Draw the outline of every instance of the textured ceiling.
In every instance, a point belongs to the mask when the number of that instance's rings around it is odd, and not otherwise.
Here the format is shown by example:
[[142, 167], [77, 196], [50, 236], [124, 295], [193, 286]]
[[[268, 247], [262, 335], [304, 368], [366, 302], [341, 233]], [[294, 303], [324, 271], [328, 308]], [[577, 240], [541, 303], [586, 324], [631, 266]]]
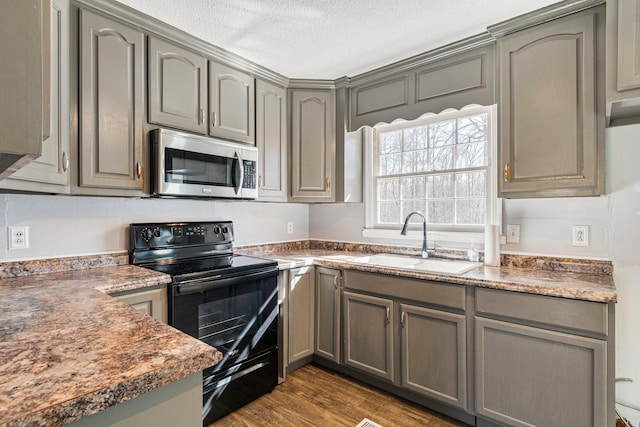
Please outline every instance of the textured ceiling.
[[123, 0], [119, 1], [206, 41], [242, 56], [290, 78], [332, 79], [344, 76], [353, 76], [373, 69], [485, 31], [488, 26], [556, 2], [555, 0]]

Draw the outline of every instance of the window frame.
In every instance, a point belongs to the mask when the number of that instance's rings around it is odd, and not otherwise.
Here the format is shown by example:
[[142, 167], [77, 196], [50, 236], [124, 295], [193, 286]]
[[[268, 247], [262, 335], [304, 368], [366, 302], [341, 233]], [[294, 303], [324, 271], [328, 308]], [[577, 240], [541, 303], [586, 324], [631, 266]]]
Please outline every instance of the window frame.
[[459, 110], [453, 109], [447, 109], [438, 114], [428, 113], [414, 120], [396, 120], [391, 123], [380, 123], [365, 133], [364, 166], [364, 188], [365, 226], [362, 232], [363, 237], [400, 241], [422, 241], [422, 228], [420, 224], [410, 224], [408, 236], [402, 236], [398, 234], [403, 224], [376, 224], [376, 218], [377, 205], [376, 194], [377, 190], [374, 177], [375, 165], [375, 154], [374, 145], [377, 141], [377, 133], [386, 132], [486, 113], [487, 117], [487, 143], [486, 152], [487, 156], [486, 175], [486, 202], [485, 225], [428, 225], [428, 237], [431, 247], [435, 241], [457, 243], [476, 243], [483, 244], [486, 225], [501, 225], [501, 201], [497, 196], [497, 105], [490, 106], [470, 105]]

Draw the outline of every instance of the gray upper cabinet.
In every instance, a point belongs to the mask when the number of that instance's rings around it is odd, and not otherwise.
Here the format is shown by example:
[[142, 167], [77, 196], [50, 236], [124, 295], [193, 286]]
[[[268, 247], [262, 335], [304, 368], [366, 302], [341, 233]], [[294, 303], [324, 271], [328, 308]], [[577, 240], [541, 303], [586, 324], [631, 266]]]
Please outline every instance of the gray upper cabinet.
[[315, 284], [314, 269], [309, 267], [290, 270], [287, 293], [288, 293], [288, 365], [312, 355], [314, 351], [314, 322], [315, 300]]
[[207, 60], [202, 56], [179, 46], [154, 37], [149, 37], [149, 122], [175, 128], [202, 134], [207, 134], [207, 118], [208, 114], [207, 93]]
[[607, 26], [607, 115], [609, 125], [622, 125], [640, 122], [640, 0], [608, 0], [606, 4]]
[[287, 141], [287, 106], [286, 89], [259, 79], [256, 82], [256, 144], [259, 154], [258, 171], [258, 183], [259, 199], [267, 201], [287, 201], [287, 174], [288, 170], [287, 163], [287, 152], [288, 148]]
[[254, 78], [250, 74], [214, 61], [209, 61], [209, 107], [210, 119], [209, 134], [213, 136], [251, 144], [255, 144], [255, 91]]
[[335, 136], [334, 116], [335, 112], [335, 93], [331, 90], [291, 90], [292, 127], [291, 156], [291, 201], [298, 202], [334, 202], [334, 194], [332, 186], [334, 180]]
[[80, 144], [80, 161], [79, 186], [86, 187], [138, 190], [143, 188], [144, 97], [144, 66], [145, 54], [143, 33], [104, 16], [85, 10], [80, 10]]
[[402, 361], [402, 386], [418, 393], [463, 409], [467, 409], [466, 362], [466, 318], [464, 314], [458, 314], [400, 303], [400, 314], [402, 333], [401, 347]]
[[322, 267], [316, 267], [316, 308], [315, 331], [315, 354], [336, 363], [340, 363], [340, 358], [341, 348], [340, 343], [341, 331], [341, 275], [339, 270]]
[[344, 361], [345, 365], [355, 368], [372, 375], [382, 378], [391, 382], [395, 382], [394, 367], [394, 355], [395, 351], [394, 336], [394, 305], [392, 300], [344, 291], [344, 336], [345, 348]]
[[499, 99], [499, 166], [501, 173], [498, 196], [507, 198], [526, 197], [546, 197], [598, 195], [604, 193], [604, 123], [603, 74], [602, 70], [604, 31], [603, 8], [596, 8], [507, 35], [498, 40], [500, 94]]
[[[380, 122], [389, 123], [398, 118], [409, 120], [417, 118], [426, 113], [438, 113], [449, 108], [459, 109], [470, 104], [490, 105], [494, 103], [494, 46], [491, 44], [462, 53], [449, 54], [447, 58], [441, 59], [443, 53], [437, 50], [426, 54], [424, 58], [413, 60], [420, 64], [400, 72], [392, 73], [393, 65], [352, 78], [350, 121], [348, 129], [353, 131], [365, 125], [373, 126]], [[395, 68], [404, 68], [402, 64], [396, 64]]]
[[50, 48], [50, 116], [49, 136], [42, 141], [42, 155], [4, 180], [0, 182], [0, 188], [17, 190], [56, 193], [69, 193], [69, 175], [68, 170], [70, 165], [69, 152], [69, 96], [68, 92], [69, 72], [69, 6], [67, 0], [53, 0], [51, 6], [50, 23], [51, 27]]
[[0, 19], [0, 55], [2, 59], [0, 70], [0, 92], [3, 98], [0, 107], [0, 179], [42, 154], [42, 141], [50, 134], [48, 117], [50, 108], [49, 95], [49, 51], [50, 22], [49, 17], [50, 9], [49, 2], [40, 0], [9, 0], [2, 3], [2, 15]]

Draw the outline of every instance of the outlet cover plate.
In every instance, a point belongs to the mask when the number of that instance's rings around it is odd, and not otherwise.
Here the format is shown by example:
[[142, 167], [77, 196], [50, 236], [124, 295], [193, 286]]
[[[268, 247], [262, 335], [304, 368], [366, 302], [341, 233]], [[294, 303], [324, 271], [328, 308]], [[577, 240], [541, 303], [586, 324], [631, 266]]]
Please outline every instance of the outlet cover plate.
[[506, 241], [509, 243], [518, 244], [520, 241], [520, 225], [507, 225]]
[[12, 250], [17, 249], [25, 249], [29, 248], [29, 226], [8, 226], [8, 249]]
[[572, 245], [582, 247], [589, 246], [589, 226], [572, 226]]

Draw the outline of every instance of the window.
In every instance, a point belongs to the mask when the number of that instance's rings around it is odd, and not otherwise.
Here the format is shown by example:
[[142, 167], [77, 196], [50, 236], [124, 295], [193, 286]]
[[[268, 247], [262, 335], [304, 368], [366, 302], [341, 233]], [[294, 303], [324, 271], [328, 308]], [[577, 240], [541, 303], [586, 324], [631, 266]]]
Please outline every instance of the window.
[[[493, 145], [491, 141], [493, 124], [491, 107], [470, 107], [459, 111], [443, 113], [410, 121], [380, 125], [374, 128], [367, 189], [367, 228], [380, 229], [399, 229], [409, 212], [418, 211], [426, 216], [430, 230], [483, 232], [488, 216], [487, 212], [493, 205], [489, 198], [495, 198], [494, 191], [488, 191], [493, 181], [490, 161]], [[414, 216], [411, 222], [421, 222], [420, 218]]]

